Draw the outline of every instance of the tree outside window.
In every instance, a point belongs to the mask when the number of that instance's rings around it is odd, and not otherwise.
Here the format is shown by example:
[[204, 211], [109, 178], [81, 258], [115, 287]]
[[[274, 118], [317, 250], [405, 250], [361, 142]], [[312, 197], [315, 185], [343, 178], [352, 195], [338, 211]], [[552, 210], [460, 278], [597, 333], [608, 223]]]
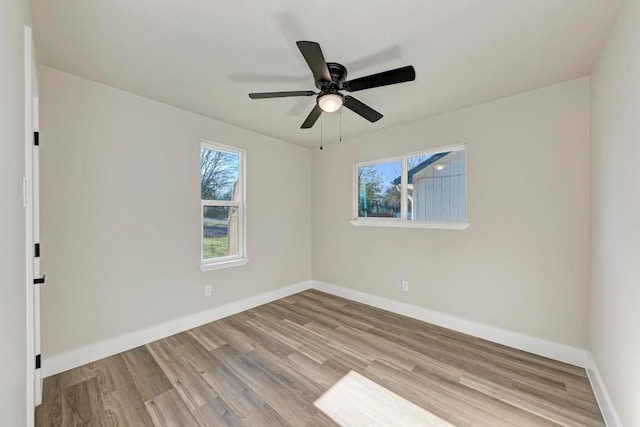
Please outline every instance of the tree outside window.
[[218, 260], [227, 260], [243, 256], [242, 220], [243, 208], [242, 187], [241, 183], [242, 175], [242, 151], [216, 144], [202, 143], [200, 154], [201, 195], [202, 213], [202, 263]]

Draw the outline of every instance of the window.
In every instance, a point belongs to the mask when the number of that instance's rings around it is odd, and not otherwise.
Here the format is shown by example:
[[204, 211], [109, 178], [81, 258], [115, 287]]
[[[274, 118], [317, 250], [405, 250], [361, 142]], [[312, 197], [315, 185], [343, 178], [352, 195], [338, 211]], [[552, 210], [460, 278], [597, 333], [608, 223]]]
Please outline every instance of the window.
[[246, 262], [244, 231], [244, 151], [203, 141], [200, 152], [201, 200], [201, 270], [209, 270], [245, 264]]
[[464, 229], [468, 226], [466, 214], [466, 145], [457, 145], [376, 161], [355, 164], [354, 218], [351, 222], [355, 225]]

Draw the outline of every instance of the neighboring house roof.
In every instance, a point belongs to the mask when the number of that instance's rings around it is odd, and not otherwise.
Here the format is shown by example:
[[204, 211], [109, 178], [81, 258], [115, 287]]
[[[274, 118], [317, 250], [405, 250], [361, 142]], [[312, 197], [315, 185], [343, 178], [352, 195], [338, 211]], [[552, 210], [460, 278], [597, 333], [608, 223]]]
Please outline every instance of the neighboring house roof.
[[[412, 182], [413, 175], [419, 172], [451, 153], [452, 152], [443, 152], [435, 154], [413, 168], [408, 171], [408, 182]], [[400, 183], [401, 177], [398, 177], [391, 182], [395, 185], [397, 185]]]

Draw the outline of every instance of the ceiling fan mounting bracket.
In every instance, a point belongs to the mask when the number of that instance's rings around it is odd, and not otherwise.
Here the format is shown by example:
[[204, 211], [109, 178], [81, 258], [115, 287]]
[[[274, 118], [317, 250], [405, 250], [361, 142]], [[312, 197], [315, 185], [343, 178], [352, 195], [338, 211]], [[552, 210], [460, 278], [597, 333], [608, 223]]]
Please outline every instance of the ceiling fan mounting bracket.
[[332, 79], [332, 82], [318, 81], [315, 82], [317, 88], [323, 91], [333, 91], [342, 90], [347, 77], [347, 71], [346, 67], [341, 64], [332, 62], [325, 63], [326, 64]]

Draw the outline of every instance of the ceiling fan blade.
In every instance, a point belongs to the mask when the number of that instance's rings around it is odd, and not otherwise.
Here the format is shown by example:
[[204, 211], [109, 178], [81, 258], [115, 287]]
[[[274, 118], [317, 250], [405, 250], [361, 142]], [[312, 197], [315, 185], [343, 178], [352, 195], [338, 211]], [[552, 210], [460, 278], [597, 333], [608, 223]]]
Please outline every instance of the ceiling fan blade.
[[322, 113], [322, 109], [316, 104], [316, 105], [312, 110], [305, 120], [301, 127], [301, 129], [307, 129], [313, 127], [313, 126]]
[[375, 122], [382, 118], [383, 115], [365, 104], [361, 102], [353, 97], [346, 95], [344, 98], [344, 106], [348, 108], [364, 118], [371, 122]]
[[296, 43], [313, 74], [315, 81], [321, 81], [328, 82], [332, 81], [331, 76], [321, 49], [319, 44], [315, 42], [305, 41], [297, 41]]
[[344, 82], [344, 89], [351, 92], [378, 87], [406, 82], [415, 80], [415, 70], [413, 66], [404, 67], [379, 73]]
[[272, 98], [287, 97], [310, 96], [315, 95], [315, 92], [311, 91], [283, 91], [281, 92], [274, 92], [254, 93], [250, 93], [249, 96], [252, 99], [259, 99]]

